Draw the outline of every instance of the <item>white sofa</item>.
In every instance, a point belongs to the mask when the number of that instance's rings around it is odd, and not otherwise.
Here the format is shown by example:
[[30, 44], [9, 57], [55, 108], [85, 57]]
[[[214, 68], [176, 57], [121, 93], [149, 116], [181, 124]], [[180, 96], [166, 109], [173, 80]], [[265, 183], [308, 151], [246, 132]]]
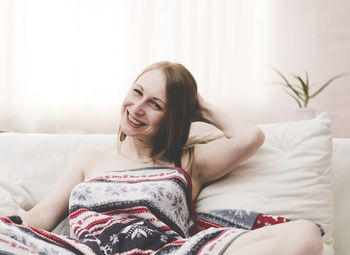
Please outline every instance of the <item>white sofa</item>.
[[[323, 255], [345, 255], [350, 254], [350, 205], [349, 201], [350, 187], [348, 183], [350, 179], [350, 159], [347, 155], [350, 151], [350, 139], [333, 138], [329, 128], [330, 120], [327, 113], [323, 113], [314, 119], [294, 122], [287, 122], [261, 125], [266, 137], [265, 143], [254, 156], [241, 164], [229, 175], [205, 187], [201, 192], [196, 203], [198, 212], [203, 212], [215, 209], [246, 209], [279, 216], [307, 219], [321, 224], [325, 230]], [[115, 144], [116, 135], [89, 134], [74, 135], [64, 134], [30, 134], [6, 132], [0, 134], [0, 216], [16, 214], [18, 210], [28, 209], [38, 202], [48, 191], [64, 166], [72, 152], [81, 146], [88, 145], [102, 146]], [[220, 137], [221, 133], [215, 130], [197, 131], [203, 129], [194, 127], [189, 142]], [[56, 228], [55, 232], [69, 235], [69, 227], [66, 219]]]

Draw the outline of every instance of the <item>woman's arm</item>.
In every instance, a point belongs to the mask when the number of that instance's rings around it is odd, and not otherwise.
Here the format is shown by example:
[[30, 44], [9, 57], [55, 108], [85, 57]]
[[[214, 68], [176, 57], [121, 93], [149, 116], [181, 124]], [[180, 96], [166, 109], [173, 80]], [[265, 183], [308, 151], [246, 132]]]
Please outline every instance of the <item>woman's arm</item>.
[[219, 178], [233, 170], [239, 163], [253, 155], [264, 142], [264, 134], [259, 127], [247, 121], [235, 114], [229, 109], [222, 109], [208, 103], [198, 94], [198, 120], [206, 122], [213, 125], [224, 133], [224, 137], [209, 143], [196, 145], [194, 151], [194, 158], [192, 166], [192, 176], [198, 181], [200, 185]]
[[38, 204], [28, 211], [22, 211], [19, 215], [22, 219], [24, 223], [30, 226], [46, 230], [51, 231], [68, 215], [68, 208], [70, 193], [74, 186], [83, 181], [84, 176], [83, 173], [85, 162], [89, 157], [89, 147], [82, 147], [73, 153], [69, 161], [63, 170], [57, 181], [50, 191]]

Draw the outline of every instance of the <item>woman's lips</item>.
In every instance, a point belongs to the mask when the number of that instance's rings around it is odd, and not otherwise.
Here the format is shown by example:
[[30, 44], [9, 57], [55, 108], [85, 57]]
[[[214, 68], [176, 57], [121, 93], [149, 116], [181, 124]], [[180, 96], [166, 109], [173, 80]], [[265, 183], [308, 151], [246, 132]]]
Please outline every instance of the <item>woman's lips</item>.
[[130, 125], [136, 128], [139, 128], [146, 125], [146, 124], [136, 119], [127, 111], [127, 120]]

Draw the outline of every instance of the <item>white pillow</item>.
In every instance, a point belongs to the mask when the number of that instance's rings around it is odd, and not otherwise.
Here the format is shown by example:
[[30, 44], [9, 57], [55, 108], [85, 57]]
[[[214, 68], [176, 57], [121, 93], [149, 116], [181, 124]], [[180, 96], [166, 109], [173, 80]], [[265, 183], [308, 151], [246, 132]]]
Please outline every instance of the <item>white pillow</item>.
[[24, 186], [20, 177], [14, 174], [4, 171], [0, 171], [0, 216], [9, 216], [17, 214], [21, 209], [27, 210], [33, 207], [33, 202], [30, 196], [26, 190]]
[[279, 216], [306, 219], [321, 224], [325, 231], [324, 242], [333, 246], [333, 232], [334, 204], [331, 186], [332, 177], [331, 172], [332, 136], [330, 129], [330, 119], [328, 113], [324, 112], [314, 119], [308, 120], [260, 125], [265, 134], [265, 142], [255, 155], [240, 164], [228, 175], [204, 188], [200, 193], [196, 201], [197, 211], [202, 212], [219, 209], [244, 209]]

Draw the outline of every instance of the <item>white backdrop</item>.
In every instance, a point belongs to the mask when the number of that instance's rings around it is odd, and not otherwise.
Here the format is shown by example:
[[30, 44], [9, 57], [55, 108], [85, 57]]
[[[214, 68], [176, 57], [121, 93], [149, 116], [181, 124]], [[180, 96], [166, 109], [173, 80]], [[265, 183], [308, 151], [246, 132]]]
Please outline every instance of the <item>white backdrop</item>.
[[[345, 0], [178, 0], [0, 0], [0, 128], [24, 132], [89, 132], [106, 133], [115, 132], [122, 97], [139, 72], [147, 65], [162, 60], [181, 62], [193, 73], [197, 80], [200, 92], [211, 102], [240, 111], [249, 118], [259, 123], [288, 120], [290, 111], [296, 108], [295, 102], [278, 87], [268, 83], [279, 79], [269, 66], [277, 67], [284, 73], [303, 74], [308, 69], [312, 83], [320, 85], [331, 76], [350, 71], [350, 15], [350, 1]], [[317, 113], [327, 109], [331, 114], [335, 136], [350, 137], [350, 112], [349, 107], [350, 75], [334, 83], [310, 103]]]
[[261, 5], [255, 1], [239, 0], [135, 0], [131, 1], [123, 0], [62, 0], [58, 1], [50, 0], [1, 0], [2, 24], [1, 36], [3, 56], [1, 66], [1, 125], [17, 131], [56, 132], [113, 132], [122, 98], [128, 88], [139, 72], [146, 66], [156, 61], [165, 60], [181, 62], [196, 76], [200, 92], [212, 103], [229, 104], [233, 98], [255, 102], [254, 96], [259, 95], [254, 88], [254, 63], [257, 44], [255, 40], [259, 34], [259, 22], [257, 12]]

